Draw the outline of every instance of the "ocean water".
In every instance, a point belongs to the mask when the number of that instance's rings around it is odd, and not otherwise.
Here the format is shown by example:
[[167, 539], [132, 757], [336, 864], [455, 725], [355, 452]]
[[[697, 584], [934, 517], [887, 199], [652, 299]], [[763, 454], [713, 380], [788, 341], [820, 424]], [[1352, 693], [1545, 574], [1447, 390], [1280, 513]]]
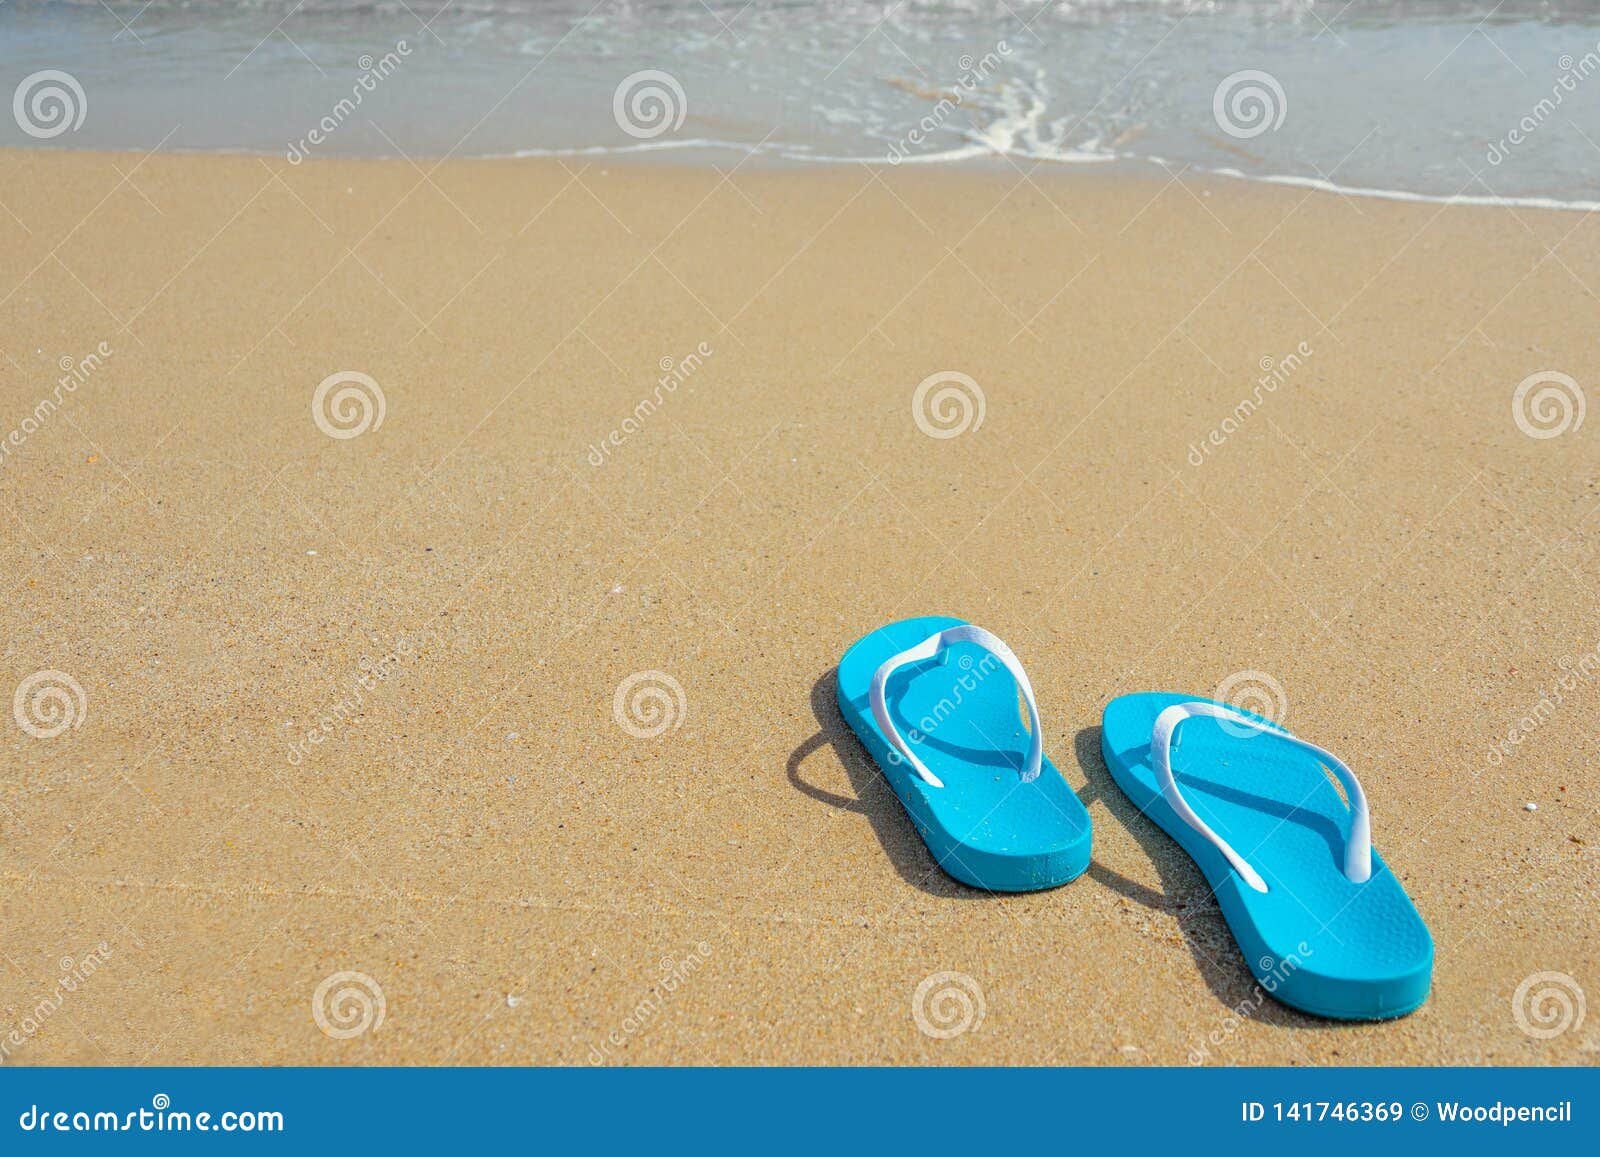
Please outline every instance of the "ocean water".
[[660, 156], [729, 164], [884, 163], [898, 165], [1161, 165], [1387, 196], [1600, 209], [1600, 0], [928, 0], [891, 3], [737, 0], [155, 0], [12, 1], [0, 7], [0, 87], [12, 95], [12, 116], [0, 118], [0, 146], [247, 151], [301, 160], [313, 156]]

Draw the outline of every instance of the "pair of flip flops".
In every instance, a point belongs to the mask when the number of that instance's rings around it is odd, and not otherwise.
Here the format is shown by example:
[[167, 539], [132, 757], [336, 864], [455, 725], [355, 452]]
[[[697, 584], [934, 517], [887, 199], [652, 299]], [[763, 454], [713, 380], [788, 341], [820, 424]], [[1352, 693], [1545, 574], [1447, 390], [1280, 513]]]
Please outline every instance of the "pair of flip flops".
[[[1371, 821], [1365, 794], [1355, 775], [1339, 758], [1258, 716], [1209, 699], [1172, 693], [1141, 693], [1116, 697], [1105, 708], [1101, 737], [1104, 759], [1118, 787], [1191, 856], [1209, 883], [1252, 973], [1277, 1000], [1323, 1017], [1376, 1020], [1410, 1013], [1427, 999], [1433, 963], [1432, 938], [1400, 883], [1371, 845]], [[995, 892], [1029, 891], [1060, 886], [1089, 866], [1092, 828], [1089, 813], [1045, 754], [1036, 697], [1020, 661], [998, 636], [958, 618], [923, 617], [890, 624], [857, 641], [838, 664], [838, 699], [842, 714], [885, 774], [940, 868], [965, 884]]]

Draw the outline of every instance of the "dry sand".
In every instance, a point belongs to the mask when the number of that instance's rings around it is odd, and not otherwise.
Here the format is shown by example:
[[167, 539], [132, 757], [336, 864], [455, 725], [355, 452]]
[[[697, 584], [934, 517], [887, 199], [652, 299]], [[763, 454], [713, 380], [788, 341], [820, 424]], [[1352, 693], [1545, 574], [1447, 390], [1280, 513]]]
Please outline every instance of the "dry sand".
[[[1142, 173], [777, 171], [531, 162], [350, 163], [0, 152], [0, 441], [56, 394], [61, 360], [109, 350], [0, 460], [5, 695], [35, 672], [62, 672], [84, 692], [74, 728], [40, 739], [5, 717], [0, 804], [0, 1021], [7, 1063], [751, 1062], [1148, 1063], [1596, 1063], [1600, 1015], [1545, 1040], [1522, 1030], [1512, 998], [1531, 973], [1600, 993], [1596, 912], [1600, 415], [1556, 438], [1526, 437], [1512, 418], [1512, 391], [1531, 373], [1557, 369], [1594, 389], [1600, 221], [1574, 214], [1410, 205]], [[1127, 689], [1211, 691], [1239, 672], [1283, 687], [1291, 728], [1349, 756], [1372, 798], [1376, 840], [1437, 939], [1433, 996], [1398, 1023], [1337, 1026], [1264, 1004], [1192, 864], [1111, 784], [1096, 747], [1102, 704]], [[833, 664], [853, 639], [888, 620], [922, 613], [959, 613], [1007, 638], [1032, 672], [1051, 754], [1094, 816], [1094, 866], [1062, 890], [997, 899], [942, 877], [831, 703]], [[912, 418], [912, 390], [941, 370], [970, 374], [986, 399], [982, 426], [933, 439]], [[381, 427], [334, 439], [312, 419], [317, 384], [346, 369], [372, 376], [386, 403]], [[983, 1019], [949, 1040], [919, 1032], [911, 1006], [920, 981], [943, 970], [964, 973], [982, 995]], [[665, 734], [635, 738], [613, 716], [617, 688], [637, 672], [664, 672], [683, 689]], [[319, 984], [345, 971], [382, 993], [382, 1020], [345, 1039], [312, 1016]], [[1301, 342], [1312, 352], [1196, 467], [1189, 453]], [[589, 451], [703, 343], [710, 352], [597, 467]], [[1489, 751], [1565, 677], [1569, 685], [1504, 758]], [[323, 998], [330, 1028], [363, 1026], [349, 995]]]

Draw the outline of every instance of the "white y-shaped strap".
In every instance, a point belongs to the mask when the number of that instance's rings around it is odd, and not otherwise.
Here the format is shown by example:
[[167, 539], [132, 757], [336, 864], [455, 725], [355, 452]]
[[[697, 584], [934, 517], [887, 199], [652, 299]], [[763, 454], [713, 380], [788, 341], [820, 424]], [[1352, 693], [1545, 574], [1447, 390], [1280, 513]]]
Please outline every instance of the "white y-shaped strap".
[[1024, 696], [1030, 717], [1032, 736], [1026, 763], [1021, 774], [1022, 782], [1030, 782], [1040, 775], [1042, 754], [1042, 734], [1034, 692], [1019, 660], [1001, 639], [981, 627], [965, 624], [945, 629], [885, 661], [874, 674], [869, 691], [869, 700], [874, 717], [894, 748], [911, 766], [923, 781], [934, 787], [944, 787], [942, 781], [932, 773], [903, 740], [891, 719], [884, 697], [884, 690], [890, 676], [901, 666], [935, 657], [952, 644], [966, 642], [979, 646], [995, 655], [1015, 679]]
[[1345, 788], [1353, 818], [1345, 852], [1345, 874], [1353, 883], [1364, 883], [1371, 876], [1371, 850], [1370, 817], [1366, 797], [1354, 773], [1336, 756], [1277, 727], [1261, 723], [1228, 708], [1204, 701], [1171, 705], [1159, 714], [1154, 724], [1151, 741], [1152, 766], [1166, 802], [1193, 829], [1214, 844], [1252, 889], [1263, 894], [1269, 890], [1261, 876], [1221, 837], [1196, 814], [1181, 794], [1171, 769], [1170, 750], [1176, 729], [1185, 719], [1196, 716], [1210, 717], [1256, 732], [1274, 735], [1314, 754], [1335, 773]]

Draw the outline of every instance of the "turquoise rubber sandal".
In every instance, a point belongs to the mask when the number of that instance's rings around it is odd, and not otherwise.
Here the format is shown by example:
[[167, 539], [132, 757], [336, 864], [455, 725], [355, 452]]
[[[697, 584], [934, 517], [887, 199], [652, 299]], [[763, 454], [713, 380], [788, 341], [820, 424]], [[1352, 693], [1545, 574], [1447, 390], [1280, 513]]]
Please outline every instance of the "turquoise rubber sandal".
[[[862, 638], [843, 656], [838, 669], [838, 702], [844, 717], [884, 773], [941, 869], [965, 884], [992, 891], [1032, 891], [1061, 885], [1084, 872], [1090, 860], [1091, 824], [1087, 810], [1042, 751], [1042, 736], [1034, 692], [1019, 661], [1007, 645], [988, 631], [951, 617], [923, 617], [890, 624]], [[1019, 688], [1027, 706], [1032, 731], [1024, 729], [1018, 710]]]
[[[1343, 1019], [1381, 1019], [1405, 1015], [1420, 1006], [1428, 995], [1434, 954], [1431, 936], [1398, 879], [1370, 846], [1371, 821], [1365, 794], [1351, 770], [1335, 756], [1259, 717], [1210, 700], [1178, 694], [1142, 693], [1113, 698], [1104, 711], [1101, 748], [1112, 777], [1135, 804], [1189, 852], [1209, 883], [1251, 971], [1266, 991], [1287, 1005], [1322, 1016]], [[1330, 772], [1343, 787], [1343, 798], [1329, 777]]]

